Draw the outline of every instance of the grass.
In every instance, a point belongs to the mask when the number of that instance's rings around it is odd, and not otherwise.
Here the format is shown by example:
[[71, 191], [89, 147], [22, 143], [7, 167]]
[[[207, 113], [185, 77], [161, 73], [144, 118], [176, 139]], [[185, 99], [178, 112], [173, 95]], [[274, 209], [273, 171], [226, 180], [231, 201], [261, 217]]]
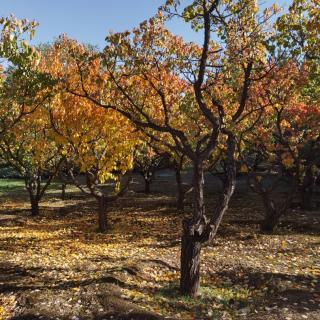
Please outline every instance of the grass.
[[0, 179], [0, 194], [1, 194], [14, 191], [23, 191], [25, 187], [24, 180], [20, 179]]

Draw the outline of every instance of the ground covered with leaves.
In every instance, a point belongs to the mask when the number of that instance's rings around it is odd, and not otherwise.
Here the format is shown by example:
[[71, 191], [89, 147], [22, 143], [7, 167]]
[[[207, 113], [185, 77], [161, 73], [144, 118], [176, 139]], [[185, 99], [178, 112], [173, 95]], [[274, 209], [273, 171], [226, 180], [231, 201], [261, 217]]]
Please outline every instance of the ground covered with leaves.
[[[319, 248], [320, 215], [318, 209], [307, 213], [295, 208], [284, 218], [278, 230], [272, 234], [260, 234], [258, 223], [262, 216], [262, 206], [259, 198], [244, 189], [236, 193], [213, 245], [203, 250], [201, 269], [201, 297], [194, 299], [183, 297], [178, 294], [180, 237], [182, 214], [178, 214], [174, 206], [174, 187], [168, 178], [155, 182], [155, 192], [148, 196], [137, 191], [143, 188], [138, 184], [124, 197], [111, 206], [108, 213], [109, 229], [107, 234], [97, 234], [96, 204], [94, 200], [82, 196], [73, 188], [68, 188], [68, 200], [61, 201], [55, 185], [41, 205], [41, 218], [30, 218], [27, 199], [20, 182], [3, 180], [0, 184], [1, 197], [0, 228], [0, 319], [172, 319], [320, 319]], [[208, 213], [214, 204], [216, 192], [208, 193]], [[187, 203], [185, 215], [193, 210]]]

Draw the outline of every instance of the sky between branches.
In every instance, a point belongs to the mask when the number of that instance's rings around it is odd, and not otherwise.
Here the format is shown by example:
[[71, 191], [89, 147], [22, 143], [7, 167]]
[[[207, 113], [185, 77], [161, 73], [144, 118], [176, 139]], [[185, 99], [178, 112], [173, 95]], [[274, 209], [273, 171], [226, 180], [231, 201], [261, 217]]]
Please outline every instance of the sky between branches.
[[[0, 0], [0, 16], [6, 16], [12, 13], [19, 18], [25, 18], [38, 21], [40, 25], [39, 26], [34, 40], [34, 44], [51, 42], [59, 35], [63, 33], [82, 42], [93, 44], [103, 48], [105, 44], [105, 36], [111, 31], [117, 32], [126, 30], [132, 28], [153, 15], [157, 12], [157, 9], [165, 0]], [[168, 25], [171, 31], [184, 37], [185, 41], [192, 41], [201, 42], [201, 33], [196, 34], [184, 22], [175, 20]], [[263, 6], [268, 6], [277, 1], [265, 0], [261, 2]], [[278, 0], [278, 4], [286, 8], [289, 1]]]

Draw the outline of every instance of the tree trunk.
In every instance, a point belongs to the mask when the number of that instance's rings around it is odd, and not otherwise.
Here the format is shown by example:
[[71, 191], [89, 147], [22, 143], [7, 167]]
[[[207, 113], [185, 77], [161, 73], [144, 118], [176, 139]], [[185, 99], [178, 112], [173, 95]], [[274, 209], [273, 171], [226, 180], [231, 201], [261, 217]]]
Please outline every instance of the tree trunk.
[[144, 179], [145, 183], [144, 193], [149, 194], [151, 191], [151, 187], [150, 189], [151, 184], [151, 180], [147, 179]]
[[180, 290], [181, 294], [193, 297], [199, 296], [200, 280], [200, 256], [202, 244], [198, 241], [192, 232], [192, 220], [183, 220], [183, 231], [181, 245], [181, 267]]
[[200, 258], [201, 248], [205, 245], [211, 243], [217, 231], [223, 217], [228, 207], [230, 200], [235, 188], [236, 178], [236, 164], [234, 155], [236, 146], [236, 139], [230, 132], [227, 142], [227, 175], [224, 184], [224, 189], [211, 218], [209, 219], [205, 216], [204, 195], [204, 170], [201, 162], [194, 162], [194, 169], [193, 185], [194, 197], [194, 211], [192, 219], [183, 221], [183, 229], [181, 249], [181, 269], [180, 290], [183, 295], [194, 297], [199, 294], [200, 280]]
[[271, 198], [270, 200], [269, 195], [265, 194], [262, 194], [263, 202], [265, 209], [265, 217], [260, 226], [261, 231], [270, 232], [274, 231], [275, 227], [278, 225], [282, 211], [281, 209], [277, 208], [275, 203]]
[[301, 191], [301, 208], [305, 210], [311, 210], [312, 208], [312, 194], [313, 192], [312, 187], [308, 187], [310, 188], [306, 188], [302, 190]]
[[282, 199], [280, 203], [276, 203], [271, 197], [270, 193], [260, 193], [262, 197], [265, 210], [265, 217], [260, 226], [261, 231], [272, 232], [276, 228], [279, 223], [281, 217], [286, 213], [292, 202], [293, 197], [294, 197], [297, 185], [295, 182], [290, 192], [286, 195], [285, 199]]
[[39, 175], [35, 174], [34, 174], [25, 178], [25, 182], [26, 188], [29, 194], [29, 196], [31, 207], [31, 215], [34, 216], [39, 216], [39, 207], [40, 193], [40, 189], [41, 179]]
[[184, 210], [185, 194], [186, 193], [182, 190], [178, 190], [177, 199], [177, 209], [178, 211], [183, 212]]
[[61, 185], [61, 200], [65, 200], [66, 198], [66, 188], [67, 184], [63, 182]]
[[39, 216], [39, 202], [36, 198], [35, 196], [31, 195], [30, 194], [31, 210], [31, 215], [34, 216]]
[[312, 208], [312, 199], [313, 187], [314, 179], [311, 166], [308, 166], [306, 172], [304, 179], [300, 188], [301, 200], [301, 208], [305, 210], [311, 210]]
[[99, 203], [98, 214], [99, 232], [104, 233], [107, 231], [107, 204], [106, 200], [102, 195], [98, 200]]
[[200, 256], [202, 244], [199, 240], [198, 230], [201, 223], [203, 223], [203, 219], [205, 214], [205, 210], [203, 194], [204, 182], [204, 176], [202, 164], [194, 164], [194, 175], [193, 179], [194, 193], [194, 213], [192, 219], [184, 219], [182, 227], [181, 256], [181, 267], [180, 290], [181, 294], [193, 297], [199, 295], [200, 279]]
[[264, 220], [262, 222], [260, 227], [261, 231], [269, 232], [273, 232], [277, 225], [278, 225], [280, 218], [280, 214], [275, 210], [271, 210], [267, 212], [266, 213]]
[[177, 210], [179, 211], [183, 211], [184, 209], [185, 192], [183, 189], [183, 187], [181, 175], [181, 170], [177, 168], [176, 168], [175, 173], [176, 171], [177, 194]]

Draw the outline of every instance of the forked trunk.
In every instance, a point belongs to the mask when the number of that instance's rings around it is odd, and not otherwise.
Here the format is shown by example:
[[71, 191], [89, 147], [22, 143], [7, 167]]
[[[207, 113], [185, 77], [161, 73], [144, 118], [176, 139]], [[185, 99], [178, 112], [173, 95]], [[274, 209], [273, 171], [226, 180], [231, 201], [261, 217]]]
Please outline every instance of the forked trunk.
[[194, 193], [194, 211], [192, 219], [185, 219], [182, 226], [183, 230], [181, 248], [181, 269], [180, 288], [181, 294], [193, 297], [199, 295], [200, 281], [200, 260], [201, 248], [206, 245], [211, 243], [217, 231], [223, 216], [228, 207], [230, 199], [235, 189], [236, 166], [234, 156], [236, 143], [235, 138], [232, 134], [229, 134], [227, 143], [228, 147], [227, 156], [227, 175], [224, 184], [224, 190], [215, 209], [211, 218], [207, 218], [205, 214], [204, 195], [204, 172], [202, 163], [194, 163], [193, 189]]
[[98, 214], [99, 232], [104, 233], [107, 231], [107, 202], [104, 196], [100, 196], [98, 200], [99, 203]]

